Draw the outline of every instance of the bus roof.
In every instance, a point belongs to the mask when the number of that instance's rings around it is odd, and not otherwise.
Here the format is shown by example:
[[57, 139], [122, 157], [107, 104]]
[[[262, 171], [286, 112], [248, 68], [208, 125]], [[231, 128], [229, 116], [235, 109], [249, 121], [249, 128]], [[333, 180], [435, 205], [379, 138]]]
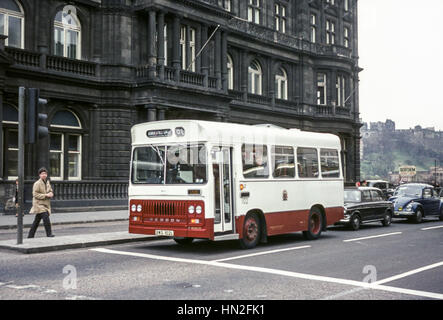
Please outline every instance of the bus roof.
[[245, 143], [297, 146], [316, 147], [341, 149], [339, 137], [333, 134], [309, 132], [296, 129], [287, 129], [271, 125], [250, 125], [220, 122], [215, 122], [195, 120], [183, 120], [166, 120], [137, 124], [131, 128], [132, 141], [132, 145], [167, 144], [171, 143], [202, 142], [207, 142], [224, 144]]

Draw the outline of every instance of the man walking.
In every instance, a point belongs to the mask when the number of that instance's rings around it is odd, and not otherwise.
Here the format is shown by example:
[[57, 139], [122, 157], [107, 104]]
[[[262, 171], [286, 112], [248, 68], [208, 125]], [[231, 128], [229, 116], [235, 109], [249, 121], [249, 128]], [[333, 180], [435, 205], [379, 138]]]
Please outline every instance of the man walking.
[[29, 232], [28, 238], [34, 238], [35, 233], [40, 223], [41, 219], [43, 219], [45, 229], [47, 237], [54, 237], [51, 230], [51, 225], [49, 217], [51, 213], [51, 209], [50, 200], [54, 196], [52, 188], [49, 181], [47, 178], [48, 174], [46, 168], [40, 168], [38, 172], [40, 179], [34, 183], [32, 192], [33, 196], [32, 207], [30, 211], [31, 214], [36, 214], [33, 224]]

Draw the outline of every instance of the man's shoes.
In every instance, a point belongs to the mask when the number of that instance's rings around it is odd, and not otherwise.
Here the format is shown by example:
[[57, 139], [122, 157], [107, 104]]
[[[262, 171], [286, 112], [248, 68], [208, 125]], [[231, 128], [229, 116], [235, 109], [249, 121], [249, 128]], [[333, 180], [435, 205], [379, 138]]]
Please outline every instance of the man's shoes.
[[52, 234], [50, 235], [46, 236], [48, 237], [56, 237]]

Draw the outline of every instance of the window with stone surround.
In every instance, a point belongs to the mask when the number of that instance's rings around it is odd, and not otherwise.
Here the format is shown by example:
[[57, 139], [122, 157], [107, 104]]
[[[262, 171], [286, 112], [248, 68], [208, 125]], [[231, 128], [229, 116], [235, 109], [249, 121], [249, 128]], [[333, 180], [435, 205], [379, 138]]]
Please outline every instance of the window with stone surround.
[[0, 0], [0, 33], [9, 37], [5, 41], [6, 46], [14, 47], [24, 49], [24, 12], [22, 8], [19, 3], [13, 0]]
[[54, 47], [53, 51], [55, 55], [61, 56], [73, 59], [80, 59], [81, 55], [81, 27], [80, 22], [77, 17], [75, 7], [69, 5], [62, 10], [57, 13], [54, 20]]

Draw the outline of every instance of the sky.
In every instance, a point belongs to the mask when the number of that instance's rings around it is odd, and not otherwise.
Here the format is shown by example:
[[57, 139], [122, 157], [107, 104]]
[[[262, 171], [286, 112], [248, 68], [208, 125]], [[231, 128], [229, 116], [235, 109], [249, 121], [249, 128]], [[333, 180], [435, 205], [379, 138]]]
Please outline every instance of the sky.
[[443, 132], [443, 0], [358, 0], [359, 17], [359, 66], [364, 69], [360, 74], [360, 116], [364, 122], [386, 121], [388, 119], [395, 121], [397, 129], [408, 129], [420, 124], [423, 128], [432, 127]]

